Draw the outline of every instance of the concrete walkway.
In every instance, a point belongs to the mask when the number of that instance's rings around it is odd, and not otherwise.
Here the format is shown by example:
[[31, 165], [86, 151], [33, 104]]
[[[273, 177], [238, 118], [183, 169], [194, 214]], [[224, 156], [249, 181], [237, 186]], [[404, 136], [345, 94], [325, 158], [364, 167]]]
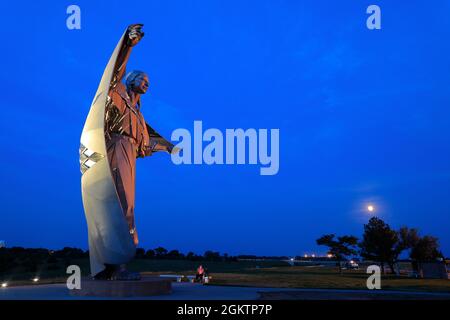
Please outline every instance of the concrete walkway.
[[[374, 299], [378, 300], [407, 299], [450, 299], [450, 293], [426, 293], [376, 290], [375, 291], [363, 290], [337, 290], [315, 289], [295, 289], [240, 287], [204, 285], [184, 282], [180, 283], [174, 282], [172, 285], [173, 290], [172, 294], [152, 297], [126, 298], [131, 300], [135, 299], [156, 300], [254, 300], [258, 299], [307, 300], [369, 300]], [[75, 297], [70, 295], [69, 291], [64, 284], [53, 284], [51, 285], [45, 285], [23, 286], [0, 288], [0, 300], [77, 300], [110, 299], [112, 298], [84, 297]]]

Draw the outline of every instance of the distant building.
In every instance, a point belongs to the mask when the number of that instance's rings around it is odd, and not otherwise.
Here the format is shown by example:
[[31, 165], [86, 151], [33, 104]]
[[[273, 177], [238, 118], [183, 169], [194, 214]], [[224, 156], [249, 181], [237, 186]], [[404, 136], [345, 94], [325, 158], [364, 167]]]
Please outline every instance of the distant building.
[[6, 247], [6, 245], [5, 241], [1, 241], [0, 239], [0, 248]]
[[418, 265], [419, 273], [422, 278], [429, 279], [450, 279], [449, 275], [445, 261], [437, 261], [435, 262], [422, 262], [424, 263], [419, 262]]

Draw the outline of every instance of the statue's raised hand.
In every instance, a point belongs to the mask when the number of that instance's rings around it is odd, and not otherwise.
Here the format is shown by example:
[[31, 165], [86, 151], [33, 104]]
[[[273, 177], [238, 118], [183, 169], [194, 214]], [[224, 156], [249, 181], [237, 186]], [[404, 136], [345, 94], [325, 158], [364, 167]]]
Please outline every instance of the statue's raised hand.
[[144, 35], [144, 32], [141, 30], [143, 26], [143, 24], [132, 24], [134, 25], [130, 25], [127, 30], [127, 38], [128, 36], [127, 42], [129, 46], [134, 46], [141, 40]]

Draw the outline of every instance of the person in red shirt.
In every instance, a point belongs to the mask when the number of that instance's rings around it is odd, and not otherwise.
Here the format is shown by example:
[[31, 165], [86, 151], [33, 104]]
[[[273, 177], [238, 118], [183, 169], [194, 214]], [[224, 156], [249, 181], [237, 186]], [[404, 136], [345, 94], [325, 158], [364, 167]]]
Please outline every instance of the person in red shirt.
[[201, 265], [197, 268], [196, 281], [203, 281], [204, 271], [205, 273], [204, 269], [202, 265]]

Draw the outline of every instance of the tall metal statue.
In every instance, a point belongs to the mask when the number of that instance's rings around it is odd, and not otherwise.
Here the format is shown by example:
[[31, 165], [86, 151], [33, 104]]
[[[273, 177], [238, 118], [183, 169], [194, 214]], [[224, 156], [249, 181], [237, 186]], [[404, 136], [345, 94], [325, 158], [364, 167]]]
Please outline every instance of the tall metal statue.
[[162, 137], [146, 123], [141, 112], [140, 96], [148, 91], [149, 83], [148, 75], [140, 71], [132, 71], [126, 75], [126, 67], [132, 48], [143, 38], [142, 23], [129, 26], [118, 43], [109, 61], [90, 109], [81, 137], [80, 153], [81, 179], [83, 203], [88, 227], [91, 274], [96, 279], [139, 280], [139, 273], [132, 273], [126, 270], [126, 264], [134, 257], [138, 239], [134, 214], [135, 190], [135, 170], [136, 158], [150, 156], [153, 152], [162, 151], [172, 153], [174, 145]]

